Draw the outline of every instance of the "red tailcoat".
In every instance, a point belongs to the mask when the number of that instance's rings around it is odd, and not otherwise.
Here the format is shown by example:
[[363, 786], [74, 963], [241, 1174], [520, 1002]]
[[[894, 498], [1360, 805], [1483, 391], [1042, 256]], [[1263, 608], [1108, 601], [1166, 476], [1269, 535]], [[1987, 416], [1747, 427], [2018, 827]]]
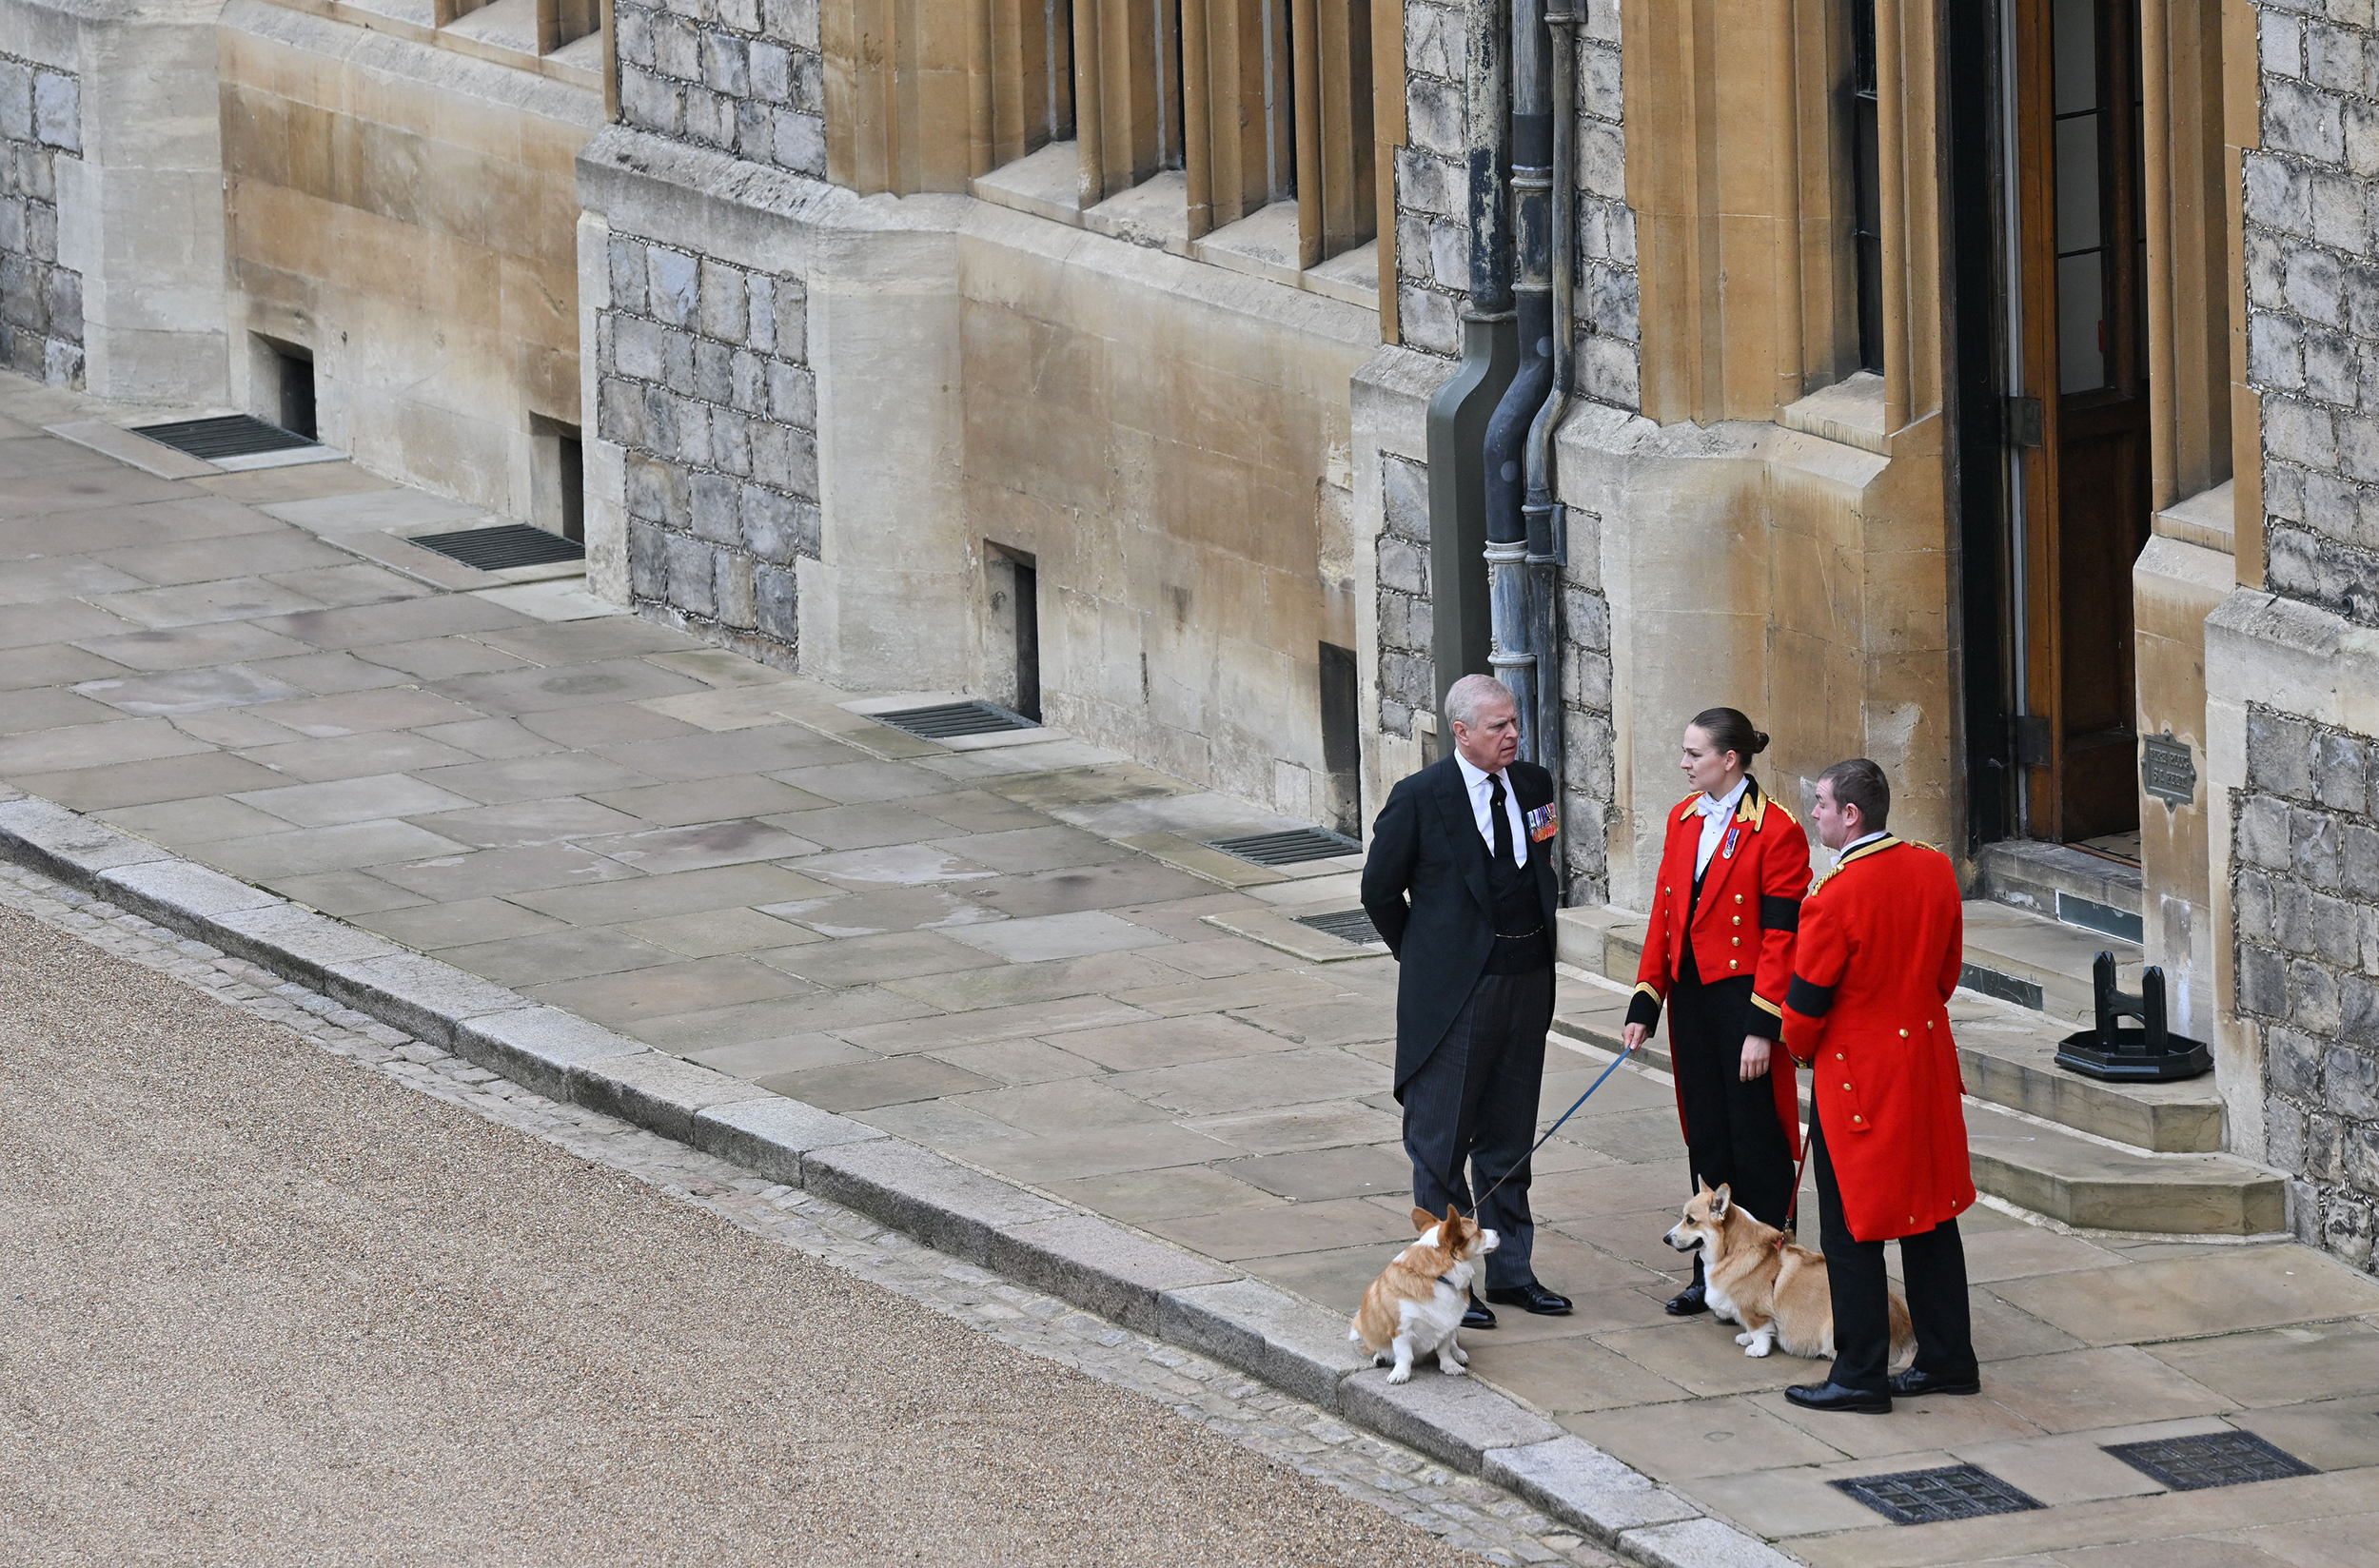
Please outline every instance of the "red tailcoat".
[[1958, 984], [1962, 963], [1962, 909], [1952, 863], [1935, 850], [1887, 836], [1852, 852], [1805, 899], [1784, 1020], [1784, 1044], [1797, 1062], [1815, 1067], [1814, 1097], [1851, 1233], [1863, 1243], [1924, 1232], [1962, 1212], [1976, 1201], [1962, 1107], [1962, 1081], [1945, 1006]]
[[[1698, 792], [1671, 811], [1630, 1022], [1653, 1022], [1680, 972], [1688, 943], [1703, 984], [1745, 976], [1753, 978], [1752, 1011], [1745, 1032], [1780, 1033], [1784, 999], [1791, 976], [1801, 900], [1811, 876], [1807, 837], [1795, 817], [1750, 779], [1706, 871], [1698, 905], [1692, 888], [1702, 822]], [[1770, 1074], [1788, 1148], [1798, 1155], [1799, 1121], [1796, 1079], [1778, 1063]]]

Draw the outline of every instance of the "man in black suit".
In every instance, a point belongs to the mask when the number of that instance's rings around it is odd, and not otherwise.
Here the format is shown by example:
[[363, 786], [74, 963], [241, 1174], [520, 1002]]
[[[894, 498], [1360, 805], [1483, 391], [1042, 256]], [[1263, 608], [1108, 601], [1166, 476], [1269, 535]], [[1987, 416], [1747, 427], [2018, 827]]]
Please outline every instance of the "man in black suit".
[[[1456, 753], [1397, 783], [1375, 822], [1362, 884], [1363, 906], [1401, 964], [1394, 1092], [1404, 1110], [1404, 1141], [1413, 1166], [1414, 1205], [1433, 1213], [1471, 1208], [1473, 1193], [1495, 1189], [1476, 1217], [1502, 1239], [1487, 1260], [1487, 1300], [1545, 1315], [1567, 1315], [1572, 1303], [1536, 1281], [1531, 1263], [1533, 1227], [1526, 1197], [1546, 1038], [1553, 1011], [1556, 816], [1553, 781], [1545, 769], [1517, 761], [1520, 730], [1512, 693], [1498, 680], [1475, 674], [1453, 684], [1445, 705]], [[1493, 1327], [1494, 1315], [1473, 1298], [1465, 1326]]]

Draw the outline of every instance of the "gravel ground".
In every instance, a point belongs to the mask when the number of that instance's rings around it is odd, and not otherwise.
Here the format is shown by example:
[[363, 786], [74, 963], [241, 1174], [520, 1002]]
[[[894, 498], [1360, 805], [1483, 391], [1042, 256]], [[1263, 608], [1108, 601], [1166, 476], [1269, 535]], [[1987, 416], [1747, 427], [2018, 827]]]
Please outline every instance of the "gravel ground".
[[[1353, 1495], [1497, 1537], [1502, 1560], [1605, 1561], [1502, 1496], [1314, 1417], [1285, 1457], [1336, 1445], [1355, 1479], [1327, 1485], [1231, 1441], [1234, 1431], [1297, 1437], [1294, 1403], [1254, 1389], [1208, 1389], [1189, 1359], [1074, 1312], [1083, 1349], [1174, 1363], [1190, 1416], [1025, 1349], [682, 1198], [704, 1189], [834, 1242], [837, 1210], [780, 1188], [684, 1179], [673, 1192], [344, 1062], [310, 1040], [15, 911], [0, 908], [0, 1556], [28, 1562], [507, 1562], [1454, 1563], [1477, 1561]], [[453, 1094], [479, 1088], [535, 1121], [589, 1121], [375, 1026], [354, 1053], [427, 1078], [435, 1057]], [[993, 1277], [879, 1234], [994, 1329], [1001, 1315], [1036, 1329], [1029, 1293], [990, 1287]], [[704, 1159], [608, 1123], [588, 1147], [651, 1143], [681, 1163]], [[301, 1020], [337, 1009], [300, 991]]]
[[1111, 1387], [985, 1339], [922, 1306], [677, 1205], [634, 1181], [347, 1069], [296, 1039], [10, 912], [0, 912], [0, 1365], [6, 1365], [5, 1540], [29, 1559], [363, 1561], [884, 1561], [1425, 1563], [1461, 1560], [1428, 1539]]

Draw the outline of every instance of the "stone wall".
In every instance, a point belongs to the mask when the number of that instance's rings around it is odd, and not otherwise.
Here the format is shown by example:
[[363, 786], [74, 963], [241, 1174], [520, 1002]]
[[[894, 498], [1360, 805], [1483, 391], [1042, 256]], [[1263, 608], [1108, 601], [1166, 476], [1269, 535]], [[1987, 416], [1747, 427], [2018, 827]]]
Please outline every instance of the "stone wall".
[[2236, 800], [2232, 852], [2236, 1010], [2263, 1030], [2266, 1069], [2266, 1158], [2298, 1176], [2293, 1220], [2299, 1234], [2360, 1267], [2369, 1267], [2379, 1218], [2379, 778], [2369, 739], [2251, 704], [2247, 720], [2248, 789]]
[[2244, 742], [2234, 761], [2216, 758], [2212, 787], [2225, 790], [2232, 970], [2226, 1033], [2243, 1030], [2249, 1085], [2225, 1085], [2234, 1118], [2247, 1098], [2259, 1057], [2264, 1125], [2232, 1139], [2296, 1176], [2292, 1220], [2300, 1235], [2368, 1269], [2379, 1212], [2379, 798], [2375, 798], [2367, 666], [2332, 660], [2313, 684], [2257, 678], [2251, 667], [2269, 658], [2277, 670], [2300, 651], [2291, 641], [2348, 649], [2379, 624], [2379, 276], [2369, 218], [2373, 177], [2379, 175], [2379, 81], [2369, 8], [2271, 6], [2260, 9], [2261, 146], [2243, 161], [2249, 382], [2260, 398], [2265, 595], [2243, 589], [2216, 615], [2229, 636], [2218, 650], [2209, 629], [2209, 694], [2216, 686], [2243, 691]]
[[750, 271], [635, 235], [613, 232], [608, 243], [608, 305], [599, 313], [596, 343], [600, 436], [623, 450], [630, 594], [640, 609], [790, 667], [797, 649], [796, 559], [819, 556], [816, 383], [807, 363], [807, 296], [799, 280]]
[[1430, 521], [1428, 514], [1426, 464], [1386, 452], [1380, 457], [1383, 524], [1375, 541], [1380, 725], [1389, 735], [1410, 739], [1414, 735], [1413, 713], [1434, 711], [1435, 694], [1430, 588]]
[[57, 385], [81, 388], [84, 379], [82, 277], [60, 263], [55, 159], [59, 153], [78, 155], [82, 148], [79, 77], [0, 53], [0, 364]]
[[616, 8], [621, 120], [633, 127], [720, 150], [749, 161], [822, 178], [826, 173], [823, 71], [819, 44], [819, 0], [669, 0], [659, 5], [619, 0]]

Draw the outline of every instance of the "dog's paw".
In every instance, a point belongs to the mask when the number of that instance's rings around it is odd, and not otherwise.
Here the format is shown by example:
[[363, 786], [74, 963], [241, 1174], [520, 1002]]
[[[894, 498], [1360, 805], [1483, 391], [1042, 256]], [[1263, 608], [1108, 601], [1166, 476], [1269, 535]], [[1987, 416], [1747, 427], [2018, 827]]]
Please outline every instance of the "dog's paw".
[[1740, 1346], [1748, 1346], [1754, 1343], [1755, 1335], [1749, 1332], [1744, 1332], [1734, 1337], [1734, 1342]]
[[1459, 1362], [1448, 1360], [1441, 1360], [1440, 1369], [1443, 1374], [1449, 1377], [1466, 1376], [1466, 1368]]
[[1386, 1381], [1392, 1385], [1406, 1382], [1411, 1375], [1409, 1366], [1397, 1366], [1389, 1372]]

